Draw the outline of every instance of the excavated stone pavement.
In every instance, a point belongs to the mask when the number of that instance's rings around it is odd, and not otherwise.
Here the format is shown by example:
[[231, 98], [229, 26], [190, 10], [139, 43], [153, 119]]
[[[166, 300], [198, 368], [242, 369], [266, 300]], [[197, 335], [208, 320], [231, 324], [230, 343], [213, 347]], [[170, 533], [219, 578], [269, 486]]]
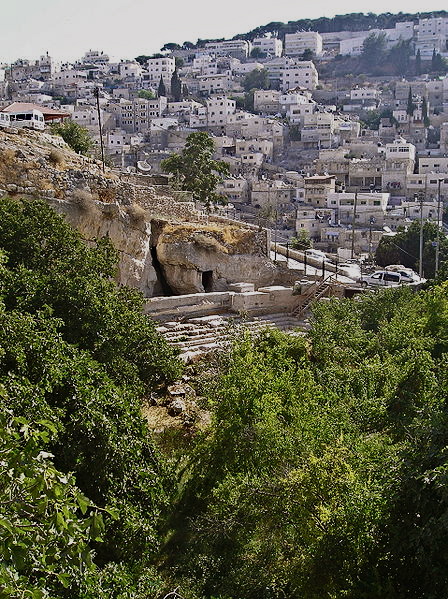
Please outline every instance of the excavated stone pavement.
[[188, 319], [181, 322], [177, 321], [169, 321], [159, 325], [157, 329], [171, 346], [178, 348], [180, 352], [180, 359], [186, 363], [194, 363], [210, 352], [225, 347], [235, 335], [245, 330], [255, 333], [267, 328], [279, 330], [302, 336], [309, 327], [307, 320], [300, 320], [286, 313], [274, 313], [265, 315], [249, 317], [245, 318], [235, 314], [217, 314]]

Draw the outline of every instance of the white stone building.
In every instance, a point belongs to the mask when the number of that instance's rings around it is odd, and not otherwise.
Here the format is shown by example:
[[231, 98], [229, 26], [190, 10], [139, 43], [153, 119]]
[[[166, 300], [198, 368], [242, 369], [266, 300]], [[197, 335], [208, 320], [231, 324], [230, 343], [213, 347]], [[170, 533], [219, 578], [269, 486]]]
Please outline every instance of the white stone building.
[[168, 91], [170, 89], [171, 79], [175, 69], [175, 59], [170, 57], [164, 57], [162, 58], [152, 58], [148, 59], [146, 67], [145, 79], [151, 88], [157, 89], [159, 85], [160, 79], [162, 77], [165, 86]]
[[251, 43], [245, 40], [226, 40], [219, 42], [209, 42], [204, 45], [208, 53], [212, 53], [216, 56], [228, 56], [245, 59], [249, 56], [251, 49]]
[[320, 56], [322, 53], [322, 37], [318, 32], [308, 31], [303, 31], [285, 35], [285, 56], [296, 57], [300, 56], [307, 50], [311, 50], [315, 56]]
[[281, 70], [281, 90], [285, 91], [299, 87], [311, 90], [314, 90], [318, 84], [319, 79], [317, 69], [312, 61], [297, 61], [293, 64], [285, 64]]
[[279, 39], [275, 37], [261, 37], [259, 38], [255, 38], [252, 42], [252, 48], [258, 48], [264, 55], [272, 57], [279, 57], [282, 55], [283, 47], [283, 42]]

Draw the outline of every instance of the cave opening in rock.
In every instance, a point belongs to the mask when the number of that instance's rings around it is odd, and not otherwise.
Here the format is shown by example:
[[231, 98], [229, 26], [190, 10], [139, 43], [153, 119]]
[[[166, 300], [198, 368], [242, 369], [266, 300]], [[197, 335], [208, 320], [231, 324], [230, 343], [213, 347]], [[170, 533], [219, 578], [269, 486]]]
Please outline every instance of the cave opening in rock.
[[205, 292], [212, 292], [213, 290], [213, 271], [209, 270], [211, 271], [206, 271], [202, 272], [202, 284]]
[[158, 259], [156, 246], [152, 246], [151, 251], [152, 263], [157, 276], [157, 282], [154, 290], [154, 294], [157, 295], [170, 296], [175, 295], [166, 278], [162, 267]]

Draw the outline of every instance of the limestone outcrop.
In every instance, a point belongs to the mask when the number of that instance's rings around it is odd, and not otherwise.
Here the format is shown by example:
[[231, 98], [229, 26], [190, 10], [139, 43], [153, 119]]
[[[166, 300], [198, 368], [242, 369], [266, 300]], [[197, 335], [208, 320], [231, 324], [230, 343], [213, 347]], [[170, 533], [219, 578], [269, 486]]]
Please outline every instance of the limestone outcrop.
[[254, 228], [237, 226], [224, 222], [213, 222], [196, 211], [193, 203], [173, 192], [169, 196], [166, 187], [160, 189], [150, 184], [147, 177], [122, 177], [106, 168], [105, 173], [98, 161], [80, 156], [73, 152], [61, 138], [46, 133], [23, 130], [0, 130], [0, 196], [10, 196], [43, 198], [77, 228], [88, 242], [107, 235], [119, 252], [118, 282], [137, 288], [147, 297], [166, 293], [179, 294], [226, 290], [231, 283], [245, 281], [259, 286], [274, 284], [278, 271], [268, 257], [266, 232]]
[[163, 270], [166, 281], [175, 294], [199, 293], [206, 291], [224, 291], [228, 289], [228, 285], [242, 280], [258, 285], [272, 285], [276, 277], [276, 268], [266, 255], [264, 235], [249, 229], [242, 229], [236, 226], [211, 224], [199, 226], [193, 224], [167, 225], [159, 237], [157, 245], [157, 256]]

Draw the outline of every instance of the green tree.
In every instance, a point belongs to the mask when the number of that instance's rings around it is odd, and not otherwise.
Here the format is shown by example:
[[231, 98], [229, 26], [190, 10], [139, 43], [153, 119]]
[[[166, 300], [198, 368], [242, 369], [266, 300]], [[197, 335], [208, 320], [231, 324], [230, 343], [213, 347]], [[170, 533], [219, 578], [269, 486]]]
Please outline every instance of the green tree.
[[372, 69], [382, 63], [384, 59], [386, 50], [386, 33], [371, 33], [364, 41], [361, 56], [361, 61], [368, 69]]
[[269, 84], [268, 71], [265, 69], [255, 69], [247, 74], [244, 78], [242, 85], [246, 92], [256, 89], [269, 89]]
[[[385, 266], [389, 264], [401, 264], [418, 271], [419, 269], [419, 255], [420, 223], [414, 220], [406, 231], [400, 229], [395, 236], [391, 237], [384, 236], [381, 240], [378, 246], [375, 257], [377, 264], [381, 266]], [[429, 222], [425, 222], [423, 230], [423, 240], [424, 244], [423, 253], [423, 270], [426, 277], [430, 278], [434, 276], [435, 262], [435, 248], [433, 244], [437, 237], [437, 225]], [[442, 233], [440, 236], [440, 260], [442, 264], [448, 257], [448, 242]]]
[[301, 57], [301, 60], [306, 61], [312, 61], [314, 57], [314, 54], [312, 50], [308, 48], [306, 48]]
[[[178, 377], [182, 369], [173, 352], [157, 334], [153, 324], [143, 313], [143, 298], [138, 294], [113, 282], [117, 255], [107, 239], [88, 247], [75, 231], [45, 203], [37, 200], [1, 200], [0, 205], [0, 248], [5, 251], [0, 266], [0, 394], [14, 418], [22, 419], [19, 423], [50, 421], [52, 435], [40, 436], [41, 447], [58, 471], [54, 475], [70, 495], [73, 481], [79, 490], [73, 493], [81, 511], [75, 520], [69, 503], [59, 506], [58, 499], [64, 498], [57, 486], [33, 487], [23, 478], [30, 496], [28, 514], [17, 510], [18, 516], [31, 518], [31, 524], [22, 520], [24, 535], [42, 534], [42, 545], [45, 551], [45, 531], [38, 522], [47, 504], [54, 541], [49, 536], [48, 562], [47, 579], [52, 577], [50, 566], [55, 570], [54, 580], [62, 589], [67, 578], [70, 589], [64, 597], [78, 597], [79, 587], [86, 585], [100, 589], [103, 573], [89, 575], [81, 560], [77, 560], [83, 575], [76, 578], [70, 569], [71, 549], [83, 552], [82, 559], [87, 559], [99, 534], [100, 520], [82, 516], [94, 503], [105, 510], [103, 543], [96, 547], [96, 562], [108, 571], [107, 579], [124, 580], [123, 570], [134, 584], [140, 574], [149, 580], [157, 580], [150, 568], [159, 542], [157, 526], [169, 495], [169, 469], [153, 443], [141, 415], [141, 399], [157, 386]], [[29, 550], [34, 544], [39, 552], [39, 542], [30, 542], [27, 552], [32, 560], [37, 553]], [[49, 559], [60, 552], [58, 569]], [[80, 598], [105, 596], [92, 591]], [[119, 507], [119, 516], [115, 520], [110, 510]], [[0, 514], [3, 507], [1, 496], [5, 478], [0, 485]], [[40, 576], [37, 565], [30, 578]], [[23, 544], [17, 549], [19, 559]], [[86, 533], [78, 536], [78, 529]]]
[[416, 75], [420, 75], [422, 72], [422, 68], [421, 53], [420, 49], [418, 49], [416, 54], [415, 61], [415, 71]]
[[135, 59], [139, 64], [143, 66], [146, 65], [147, 62], [150, 57], [151, 59], [151, 56], [149, 55], [140, 55], [135, 58]]
[[159, 98], [162, 97], [166, 97], [167, 93], [166, 92], [166, 88], [162, 75], [160, 77], [157, 94]]
[[175, 59], [175, 67], [178, 69], [182, 68], [184, 65], [184, 59], [181, 57], [176, 56]]
[[[24, 417], [15, 417], [2, 407], [0, 411], [0, 450], [2, 458], [2, 480], [0, 486], [0, 591], [2, 597], [33, 597], [62, 596], [69, 587], [74, 590], [89, 573], [94, 574], [93, 553], [89, 544], [93, 541], [101, 541], [104, 528], [102, 516], [89, 499], [77, 488], [73, 477], [57, 470], [51, 460], [54, 456], [45, 450], [49, 439], [56, 435], [56, 428], [52, 423], [41, 420], [33, 425]], [[0, 387], [1, 400], [7, 404], [7, 396], [4, 388]]]
[[175, 102], [177, 102], [181, 101], [182, 97], [182, 83], [178, 75], [177, 69], [175, 69], [172, 75], [171, 80], [171, 94], [173, 97]]
[[213, 160], [214, 145], [211, 137], [205, 132], [191, 133], [187, 138], [185, 147], [181, 154], [174, 154], [162, 162], [162, 168], [165, 172], [170, 173], [180, 178], [181, 189], [192, 192], [194, 200], [204, 204], [208, 210], [215, 204], [224, 203], [223, 197], [216, 193], [216, 187], [223, 176], [228, 174], [230, 168], [224, 162]]
[[141, 98], [149, 100], [156, 98], [154, 92], [147, 90], [146, 90], [143, 89], [138, 91], [138, 97]]
[[416, 108], [416, 106], [413, 100], [413, 95], [411, 86], [410, 85], [408, 95], [406, 113], [409, 117], [412, 117]]
[[448, 70], [448, 64], [446, 60], [438, 53], [436, 53], [435, 49], [434, 49], [431, 61], [431, 72], [433, 72], [441, 74], [445, 74]]
[[163, 52], [167, 51], [171, 52], [175, 50], [180, 50], [181, 48], [181, 46], [179, 44], [175, 43], [167, 43], [161, 48], [161, 52]]
[[65, 120], [64, 122], [55, 124], [51, 126], [51, 131], [53, 134], [61, 136], [68, 145], [76, 152], [80, 154], [87, 154], [93, 146], [93, 142], [87, 129], [81, 126], [77, 123], [71, 120]]
[[266, 56], [266, 55], [259, 47], [256, 47], [252, 48], [250, 55], [253, 58], [265, 58]]
[[433, 51], [431, 59], [431, 72], [436, 72], [437, 70], [437, 54], [435, 48], [433, 48]]
[[409, 72], [410, 63], [410, 59], [412, 52], [411, 44], [411, 40], [404, 40], [400, 39], [398, 43], [393, 46], [390, 50], [388, 54], [388, 60], [393, 64], [394, 68], [396, 74], [404, 76]]
[[290, 241], [291, 248], [301, 250], [307, 249], [312, 247], [312, 243], [308, 231], [300, 230], [297, 236], [291, 238]]

